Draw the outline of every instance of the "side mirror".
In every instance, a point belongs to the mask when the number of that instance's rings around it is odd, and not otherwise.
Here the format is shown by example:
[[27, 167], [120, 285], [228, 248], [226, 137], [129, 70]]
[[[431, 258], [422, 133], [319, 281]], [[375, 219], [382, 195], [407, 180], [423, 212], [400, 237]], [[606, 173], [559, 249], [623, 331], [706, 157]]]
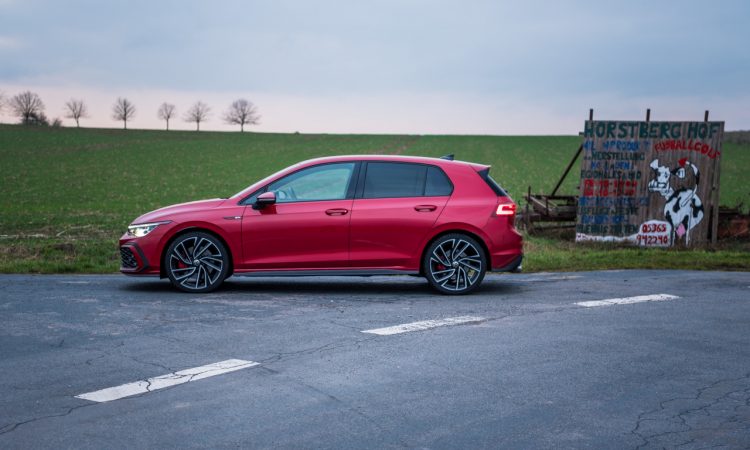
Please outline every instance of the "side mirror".
[[259, 195], [256, 200], [255, 204], [253, 205], [253, 209], [259, 210], [266, 206], [271, 205], [276, 203], [276, 197], [275, 192], [266, 192]]

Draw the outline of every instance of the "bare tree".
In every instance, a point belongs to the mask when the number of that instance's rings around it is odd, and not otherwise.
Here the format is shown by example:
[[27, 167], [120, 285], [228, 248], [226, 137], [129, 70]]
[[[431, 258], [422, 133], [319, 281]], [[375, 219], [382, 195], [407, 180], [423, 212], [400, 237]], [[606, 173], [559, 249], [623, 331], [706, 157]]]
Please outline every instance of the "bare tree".
[[23, 124], [33, 124], [42, 123], [41, 119], [47, 120], [43, 112], [45, 108], [43, 103], [38, 95], [29, 91], [26, 91], [14, 96], [11, 100], [11, 108], [16, 116], [20, 117]]
[[83, 100], [70, 99], [65, 105], [66, 113], [65, 117], [67, 118], [74, 119], [77, 127], [80, 127], [79, 123], [79, 119], [88, 117], [88, 112], [87, 107], [83, 101]]
[[6, 102], [6, 97], [4, 92], [2, 91], [0, 91], [0, 116], [2, 116], [2, 112], [5, 106]]
[[136, 111], [134, 106], [128, 99], [119, 97], [113, 107], [113, 120], [124, 121], [124, 129], [127, 129], [127, 121], [133, 118]]
[[159, 108], [158, 113], [158, 118], [166, 121], [166, 130], [169, 130], [169, 120], [176, 115], [176, 110], [175, 105], [164, 102]]
[[254, 125], [259, 123], [260, 116], [257, 112], [257, 107], [251, 102], [245, 99], [239, 99], [234, 101], [224, 115], [224, 121], [229, 124], [239, 124], [241, 127], [241, 132], [244, 132], [244, 124]]
[[200, 101], [198, 101], [191, 107], [185, 115], [184, 120], [187, 122], [196, 122], [196, 130], [200, 132], [200, 123], [207, 121], [210, 111], [210, 107], [204, 103]]

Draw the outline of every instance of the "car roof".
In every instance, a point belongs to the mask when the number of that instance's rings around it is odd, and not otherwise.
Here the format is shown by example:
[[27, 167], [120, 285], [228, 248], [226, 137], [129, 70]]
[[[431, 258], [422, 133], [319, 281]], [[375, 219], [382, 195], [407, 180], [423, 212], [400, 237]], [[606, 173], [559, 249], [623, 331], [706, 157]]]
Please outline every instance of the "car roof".
[[459, 166], [469, 167], [478, 172], [490, 167], [491, 166], [468, 162], [429, 157], [394, 155], [341, 155], [337, 156], [320, 157], [299, 162], [280, 171], [270, 175], [260, 180], [231, 197], [232, 199], [245, 197], [273, 179], [313, 165], [339, 162], [358, 161], [380, 161], [431, 164], [446, 169]]
[[468, 165], [478, 171], [488, 168], [490, 166], [475, 163], [457, 160], [453, 160], [431, 157], [396, 155], [384, 155], [342, 155], [316, 158], [300, 162], [298, 166], [305, 166], [315, 164], [334, 162], [357, 161], [377, 161], [398, 162], [419, 163], [435, 165], [443, 167], [454, 165]]

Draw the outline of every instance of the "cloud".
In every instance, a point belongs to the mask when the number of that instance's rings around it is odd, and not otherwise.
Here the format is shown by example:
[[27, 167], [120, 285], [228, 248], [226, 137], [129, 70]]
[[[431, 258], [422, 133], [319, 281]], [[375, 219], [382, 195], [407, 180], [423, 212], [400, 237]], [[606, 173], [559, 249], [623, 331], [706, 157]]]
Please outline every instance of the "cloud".
[[[744, 23], [750, 12], [747, 0], [727, 0], [719, 7], [707, 8], [702, 0], [632, 0], [627, 6], [582, 0], [513, 2], [482, 0], [466, 2], [414, 0], [378, 0], [364, 3], [340, 0], [252, 2], [228, 0], [220, 3], [134, 0], [122, 2], [36, 0], [15, 3], [0, 15], [0, 31], [11, 40], [1, 45], [0, 84], [44, 86], [66, 93], [75, 85], [115, 97], [122, 92], [176, 92], [181, 96], [223, 104], [243, 95], [260, 104], [267, 130], [459, 132], [576, 133], [589, 108], [640, 117], [647, 107], [664, 111], [679, 103], [682, 115], [700, 114], [703, 109], [723, 110], [725, 119], [739, 127], [750, 128], [750, 121], [737, 102], [750, 96], [750, 50], [750, 30]], [[380, 112], [367, 116], [363, 108]]]
[[0, 50], [14, 50], [18, 49], [22, 47], [22, 42], [20, 39], [13, 37], [0, 35]]

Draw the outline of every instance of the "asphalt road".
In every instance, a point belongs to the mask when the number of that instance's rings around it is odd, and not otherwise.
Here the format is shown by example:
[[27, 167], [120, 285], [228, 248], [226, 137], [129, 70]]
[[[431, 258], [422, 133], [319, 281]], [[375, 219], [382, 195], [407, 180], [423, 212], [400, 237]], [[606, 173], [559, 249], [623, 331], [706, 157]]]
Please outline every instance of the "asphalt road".
[[[424, 280], [410, 277], [229, 279], [224, 289], [204, 296], [174, 292], [166, 281], [110, 276], [0, 276], [0, 448], [266, 447], [339, 448], [750, 448], [750, 273], [671, 271], [612, 271], [604, 272], [488, 276], [477, 295], [448, 297], [432, 294]], [[232, 359], [257, 363], [226, 373], [158, 389], [157, 384], [184, 376], [178, 372]], [[141, 393], [101, 403], [75, 396], [148, 379], [135, 386]], [[444, 320], [421, 325], [423, 330], [383, 335], [364, 331], [421, 321]], [[631, 300], [582, 306], [580, 302], [668, 293], [658, 301]]]

